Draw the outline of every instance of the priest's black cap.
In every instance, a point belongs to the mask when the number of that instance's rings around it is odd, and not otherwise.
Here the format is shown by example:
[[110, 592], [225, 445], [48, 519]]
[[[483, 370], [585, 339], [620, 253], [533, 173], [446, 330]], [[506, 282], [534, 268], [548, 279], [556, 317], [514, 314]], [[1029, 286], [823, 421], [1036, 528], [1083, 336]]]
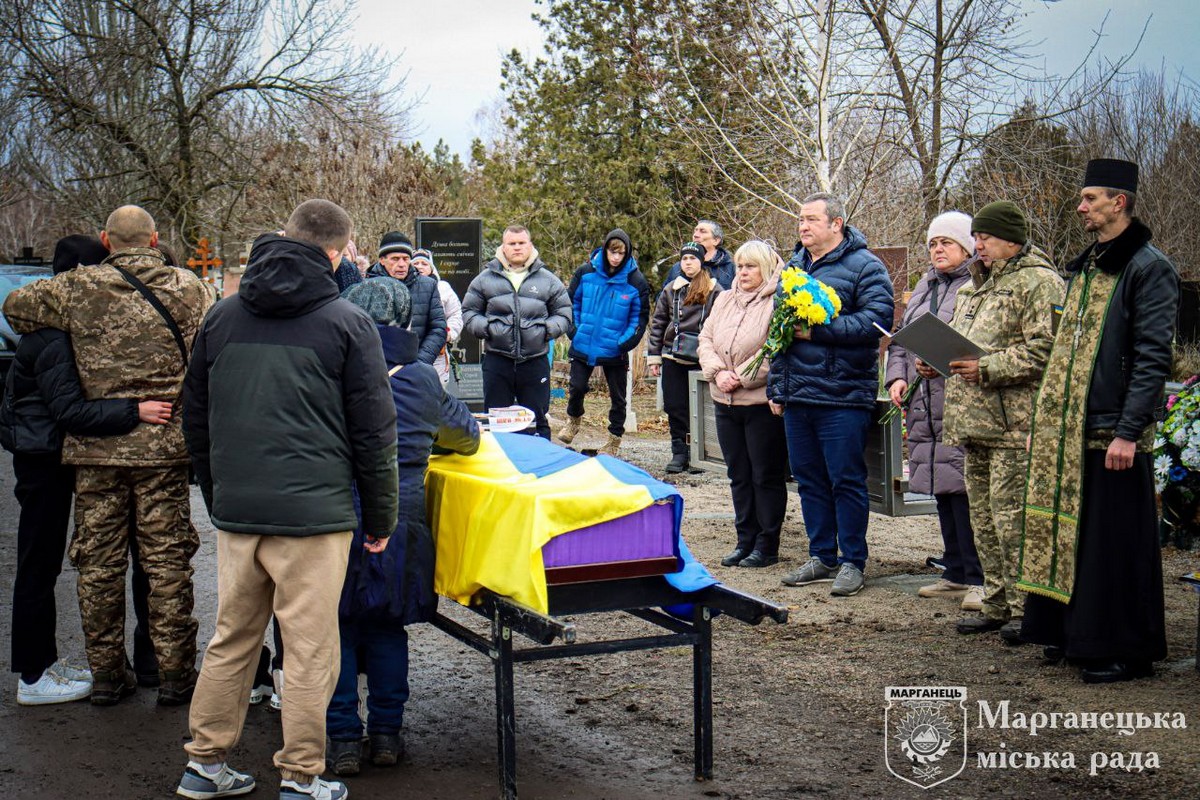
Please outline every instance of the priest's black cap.
[[1092, 159], [1087, 163], [1082, 187], [1103, 187], [1127, 191], [1133, 193], [1137, 191], [1139, 172], [1138, 165], [1132, 162], [1118, 159]]

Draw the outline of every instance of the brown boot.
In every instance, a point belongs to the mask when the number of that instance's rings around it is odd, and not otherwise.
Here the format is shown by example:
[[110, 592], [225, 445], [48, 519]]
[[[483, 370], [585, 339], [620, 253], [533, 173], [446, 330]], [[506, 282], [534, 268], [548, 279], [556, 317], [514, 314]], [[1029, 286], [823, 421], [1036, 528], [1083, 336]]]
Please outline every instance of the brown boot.
[[192, 697], [197, 679], [195, 668], [177, 671], [163, 673], [158, 692], [157, 704], [167, 706], [177, 706], [189, 703]]
[[558, 438], [565, 444], [570, 444], [579, 432], [582, 420], [582, 416], [569, 416], [567, 424], [562, 427], [558, 433]]
[[613, 457], [617, 457], [622, 440], [622, 436], [617, 436], [610, 433], [606, 442], [598, 452]]
[[132, 669], [125, 668], [115, 671], [97, 671], [93, 673], [93, 687], [90, 699], [91, 705], [104, 706], [116, 705], [122, 698], [132, 695], [137, 689], [136, 675]]

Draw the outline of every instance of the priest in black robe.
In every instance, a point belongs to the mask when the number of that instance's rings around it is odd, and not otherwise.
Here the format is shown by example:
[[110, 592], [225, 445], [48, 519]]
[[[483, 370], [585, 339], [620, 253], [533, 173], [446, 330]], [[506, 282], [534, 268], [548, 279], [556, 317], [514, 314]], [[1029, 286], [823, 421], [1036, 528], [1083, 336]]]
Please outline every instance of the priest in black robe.
[[1113, 158], [1089, 161], [1077, 209], [1085, 227], [1097, 240], [1069, 265], [1070, 283], [1050, 362], [1035, 406], [1019, 588], [1029, 592], [1022, 632], [1024, 640], [1044, 645], [1048, 660], [1066, 658], [1079, 665], [1084, 682], [1105, 683], [1150, 676], [1153, 662], [1166, 658], [1163, 585], [1152, 468], [1152, 448], [1170, 366], [1179, 295], [1179, 274], [1169, 259], [1150, 243], [1152, 231], [1134, 215], [1138, 176], [1137, 164]]

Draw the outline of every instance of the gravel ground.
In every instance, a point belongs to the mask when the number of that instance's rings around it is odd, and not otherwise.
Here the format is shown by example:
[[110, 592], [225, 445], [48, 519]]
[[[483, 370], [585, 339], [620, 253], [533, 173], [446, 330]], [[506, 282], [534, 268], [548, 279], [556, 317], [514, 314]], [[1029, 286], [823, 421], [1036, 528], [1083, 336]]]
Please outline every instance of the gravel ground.
[[[694, 554], [728, 585], [789, 606], [790, 623], [750, 626], [720, 617], [714, 623], [715, 780], [693, 782], [689, 651], [683, 648], [517, 665], [519, 787], [523, 798], [642, 798], [1079, 797], [1193, 797], [1200, 782], [1200, 675], [1195, 668], [1197, 596], [1169, 579], [1166, 590], [1170, 657], [1149, 681], [1089, 687], [1067, 666], [1044, 666], [1037, 647], [1007, 647], [993, 634], [967, 638], [954, 634], [955, 601], [916, 598], [915, 588], [935, 577], [922, 564], [941, 547], [934, 517], [870, 518], [868, 587], [854, 598], [830, 598], [827, 586], [784, 588], [778, 579], [806, 558], [806, 541], [794, 492], [789, 501], [780, 565], [760, 570], [717, 567], [734, 540], [727, 480], [720, 472], [683, 475], [676, 482], [685, 500], [684, 535]], [[187, 709], [159, 708], [145, 689], [112, 710], [85, 705], [18, 708], [11, 685], [0, 697], [0, 795], [18, 798], [151, 798], [171, 796], [183, 764]], [[412, 693], [406, 717], [408, 755], [397, 769], [371, 769], [348, 781], [353, 797], [489, 798], [497, 795], [491, 662], [426, 625], [412, 629]], [[889, 773], [884, 756], [885, 686], [966, 686], [966, 767], [960, 775], [927, 792], [911, 787]], [[1129, 712], [1185, 714], [1187, 729], [1141, 729], [1128, 736], [1111, 729], [1044, 729], [1033, 738], [1026, 729], [981, 725], [979, 700], [994, 710], [1008, 700], [1012, 723], [1018, 712]], [[231, 755], [234, 765], [259, 776], [261, 797], [272, 793], [271, 755], [280, 742], [278, 716], [262, 707], [250, 709], [242, 741]], [[621, 456], [659, 476], [669, 456], [664, 420], [653, 412], [651, 399], [639, 394], [640, 432], [626, 436]], [[0, 473], [0, 638], [8, 633], [16, 522], [10, 467], [5, 459]], [[215, 543], [197, 495], [192, 506], [204, 541], [195, 561], [201, 644], [212, 635], [215, 606]], [[59, 637], [62, 652], [77, 659], [83, 654], [70, 567], [59, 582]], [[578, 619], [580, 639], [648, 631], [637, 620], [610, 615]], [[979, 753], [1056, 753], [1056, 767], [978, 767]], [[604, 440], [602, 404], [595, 398], [577, 445], [598, 447]], [[1168, 549], [1163, 559], [1168, 577], [1198, 569], [1200, 556]], [[1128, 764], [1136, 751], [1140, 770], [1089, 768], [1092, 758]], [[1060, 767], [1069, 752], [1075, 768]], [[455, 615], [478, 625], [468, 612]]]

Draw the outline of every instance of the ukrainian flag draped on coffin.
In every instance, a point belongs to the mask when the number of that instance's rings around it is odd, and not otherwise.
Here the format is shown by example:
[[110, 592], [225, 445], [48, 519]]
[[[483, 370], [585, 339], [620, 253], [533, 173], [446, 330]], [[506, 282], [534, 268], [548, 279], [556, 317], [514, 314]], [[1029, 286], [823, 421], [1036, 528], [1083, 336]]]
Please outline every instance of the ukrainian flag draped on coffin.
[[426, 482], [426, 504], [437, 544], [435, 591], [465, 605], [483, 587], [546, 613], [549, 603], [541, 548], [555, 536], [636, 513], [659, 501], [673, 504], [674, 536], [682, 566], [679, 572], [665, 577], [680, 591], [694, 591], [716, 583], [704, 567], [694, 560], [679, 536], [683, 500], [675, 488], [622, 461], [602, 455], [591, 459], [535, 436], [485, 433], [479, 451], [473, 456], [445, 455], [431, 457]]

